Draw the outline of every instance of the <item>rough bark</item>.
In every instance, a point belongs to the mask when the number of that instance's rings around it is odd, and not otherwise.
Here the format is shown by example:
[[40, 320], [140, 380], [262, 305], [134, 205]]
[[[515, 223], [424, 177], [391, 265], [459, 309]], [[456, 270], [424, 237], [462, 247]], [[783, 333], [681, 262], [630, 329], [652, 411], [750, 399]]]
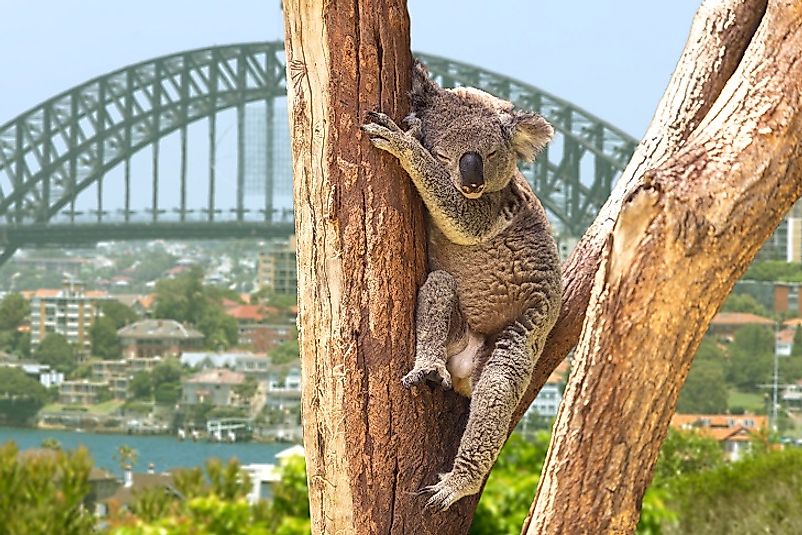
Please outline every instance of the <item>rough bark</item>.
[[318, 534], [397, 533], [465, 533], [470, 523], [469, 501], [442, 515], [421, 515], [422, 501], [415, 491], [435, 481], [437, 471], [447, 471], [464, 425], [467, 403], [451, 392], [423, 392], [416, 398], [401, 386], [401, 377], [411, 368], [413, 355], [413, 309], [416, 291], [426, 271], [422, 208], [407, 176], [393, 158], [373, 148], [358, 128], [370, 110], [380, 109], [399, 122], [407, 113], [412, 61], [409, 44], [409, 23], [405, 0], [284, 0], [288, 91], [290, 105], [299, 280], [299, 324], [303, 378], [302, 408], [313, 531]]
[[707, 113], [736, 68], [765, 10], [767, 0], [706, 0], [694, 20], [686, 45], [670, 82], [658, 106], [651, 123], [628, 165], [592, 225], [580, 240], [563, 266], [564, 293], [561, 314], [547, 341], [543, 354], [534, 371], [532, 381], [516, 413], [515, 424], [519, 420], [555, 368], [577, 344], [587, 308], [594, 276], [598, 269], [603, 245], [607, 241], [620, 210], [622, 201], [640, 184], [644, 171], [656, 167], [682, 147], [689, 136]]
[[[763, 243], [802, 191], [802, 4], [795, 0], [771, 0], [765, 8], [762, 2], [730, 2], [720, 7], [702, 8], [688, 47], [694, 48], [694, 32], [703, 48], [719, 46], [725, 55], [684, 55], [671, 86], [693, 86], [697, 72], [713, 75], [696, 91], [685, 91], [695, 106], [678, 105], [674, 97], [664, 99], [653, 125], [665, 124], [670, 135], [664, 140], [654, 139], [652, 151], [642, 145], [610, 203], [605, 207], [608, 223], [595, 225], [597, 236], [587, 239], [601, 244], [596, 271], [588, 260], [576, 264], [593, 275], [589, 302], [575, 361], [532, 512], [523, 529], [527, 533], [632, 533], [637, 522], [641, 500], [692, 358], [712, 316]], [[671, 117], [684, 118], [673, 127]]]

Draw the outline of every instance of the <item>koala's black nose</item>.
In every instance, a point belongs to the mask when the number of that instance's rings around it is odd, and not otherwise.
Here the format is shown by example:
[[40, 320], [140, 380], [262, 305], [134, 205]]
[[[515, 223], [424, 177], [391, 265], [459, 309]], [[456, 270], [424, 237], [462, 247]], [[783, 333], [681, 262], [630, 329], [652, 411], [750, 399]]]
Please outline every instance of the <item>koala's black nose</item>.
[[464, 193], [477, 193], [482, 191], [484, 187], [483, 163], [481, 155], [476, 152], [466, 152], [460, 158], [459, 163], [459, 167], [461, 178], [461, 186]]

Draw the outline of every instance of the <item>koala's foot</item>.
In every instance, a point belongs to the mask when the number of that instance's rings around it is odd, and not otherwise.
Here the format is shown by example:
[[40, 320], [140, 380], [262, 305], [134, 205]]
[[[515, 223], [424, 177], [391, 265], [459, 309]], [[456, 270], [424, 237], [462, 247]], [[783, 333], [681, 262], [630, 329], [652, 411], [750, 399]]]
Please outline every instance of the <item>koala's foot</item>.
[[440, 481], [433, 485], [422, 488], [418, 494], [431, 494], [425, 505], [426, 509], [432, 511], [446, 511], [449, 507], [462, 498], [479, 492], [481, 485], [481, 481], [474, 481], [466, 474], [455, 474], [453, 470], [452, 472], [439, 475]]
[[444, 363], [440, 362], [434, 362], [421, 365], [416, 365], [402, 380], [402, 384], [407, 388], [424, 383], [433, 388], [439, 386], [449, 390], [452, 386], [452, 381], [451, 376]]

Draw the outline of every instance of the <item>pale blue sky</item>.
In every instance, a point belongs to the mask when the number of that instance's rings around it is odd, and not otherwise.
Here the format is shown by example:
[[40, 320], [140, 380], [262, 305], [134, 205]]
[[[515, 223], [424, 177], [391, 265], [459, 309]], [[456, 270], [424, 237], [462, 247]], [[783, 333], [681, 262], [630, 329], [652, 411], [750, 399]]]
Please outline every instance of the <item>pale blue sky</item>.
[[[674, 0], [667, 2], [636, 0], [580, 1], [472, 0], [456, 1], [410, 0], [413, 49], [454, 58], [529, 82], [570, 101], [638, 137], [644, 131], [674, 67], [700, 0]], [[125, 2], [117, 0], [0, 0], [0, 125], [51, 96], [95, 76], [151, 57], [213, 44], [282, 39], [283, 33], [279, 0], [140, 0]]]

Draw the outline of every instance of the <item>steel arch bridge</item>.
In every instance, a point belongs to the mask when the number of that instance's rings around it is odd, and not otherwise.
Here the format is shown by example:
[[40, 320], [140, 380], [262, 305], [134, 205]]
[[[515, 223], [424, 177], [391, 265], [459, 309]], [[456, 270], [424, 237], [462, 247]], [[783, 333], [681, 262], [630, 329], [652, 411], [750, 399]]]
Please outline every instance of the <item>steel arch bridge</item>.
[[[135, 64], [91, 80], [55, 96], [0, 126], [0, 265], [21, 247], [44, 245], [80, 245], [112, 240], [268, 237], [292, 233], [291, 178], [285, 111], [286, 96], [283, 42], [261, 42], [212, 47], [178, 53]], [[586, 228], [635, 148], [636, 141], [625, 133], [571, 104], [530, 85], [462, 63], [421, 54], [436, 79], [444, 86], [468, 85], [478, 87], [545, 115], [556, 128], [557, 138], [535, 164], [523, 169], [562, 235], [577, 236]], [[223, 162], [220, 145], [231, 128], [236, 128], [235, 157]], [[203, 173], [193, 170], [190, 148], [206, 153]], [[164, 153], [177, 162], [172, 172], [165, 174]], [[260, 170], [249, 166], [248, 151], [260, 158]], [[205, 122], [207, 130], [198, 138], [198, 126]], [[227, 113], [231, 127], [221, 128]], [[135, 168], [150, 167], [143, 173]]]

